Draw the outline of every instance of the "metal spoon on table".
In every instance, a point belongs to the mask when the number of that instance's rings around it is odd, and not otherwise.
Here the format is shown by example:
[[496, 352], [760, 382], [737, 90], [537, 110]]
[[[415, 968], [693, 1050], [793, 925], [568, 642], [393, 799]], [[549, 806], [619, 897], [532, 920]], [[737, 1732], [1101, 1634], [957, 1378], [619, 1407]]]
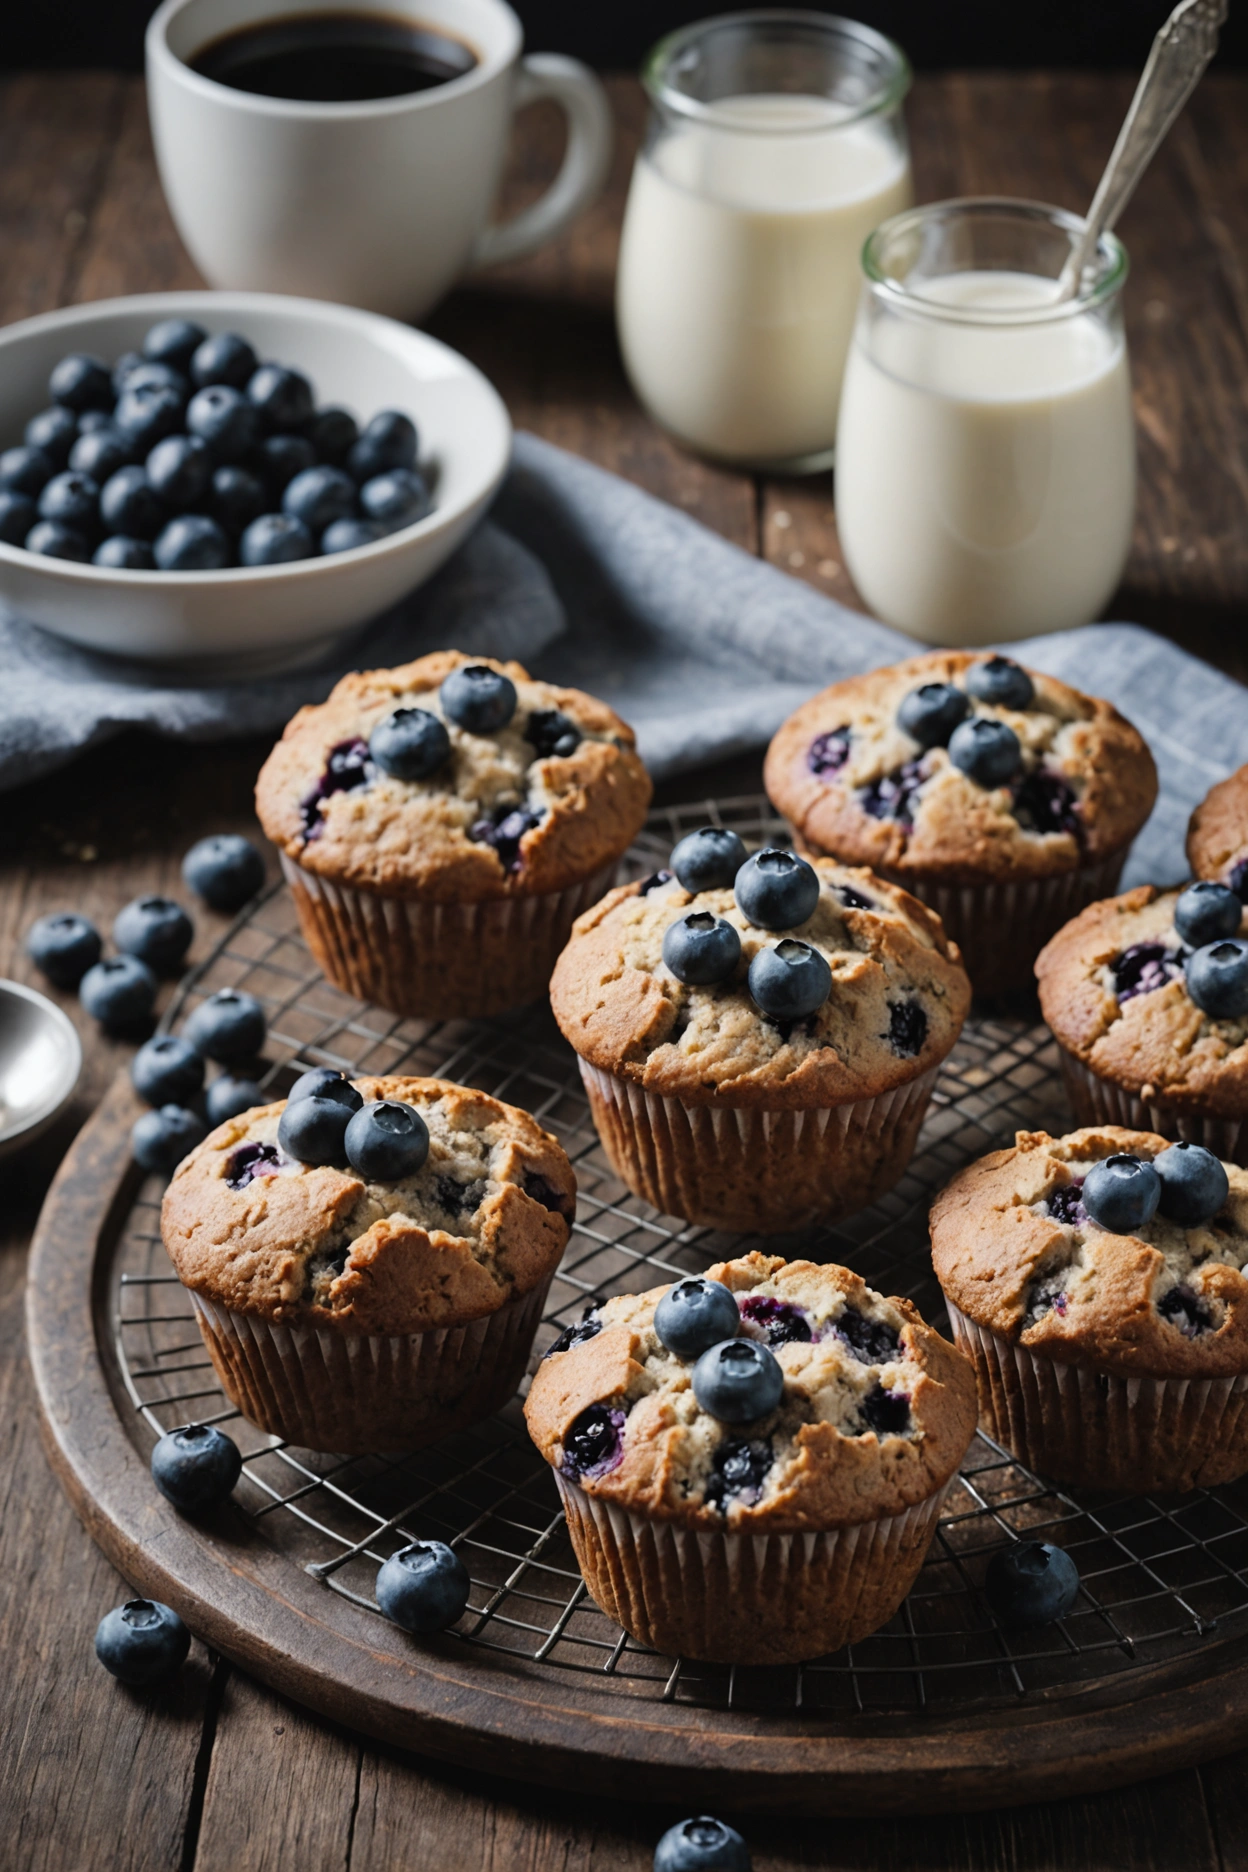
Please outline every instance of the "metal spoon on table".
[[1113, 227], [1140, 179], [1216, 51], [1220, 29], [1227, 16], [1227, 0], [1181, 0], [1157, 34], [1117, 140], [1090, 207], [1083, 232], [1073, 246], [1058, 281], [1058, 299], [1073, 297], [1079, 288], [1084, 270], [1093, 263], [1101, 234]]

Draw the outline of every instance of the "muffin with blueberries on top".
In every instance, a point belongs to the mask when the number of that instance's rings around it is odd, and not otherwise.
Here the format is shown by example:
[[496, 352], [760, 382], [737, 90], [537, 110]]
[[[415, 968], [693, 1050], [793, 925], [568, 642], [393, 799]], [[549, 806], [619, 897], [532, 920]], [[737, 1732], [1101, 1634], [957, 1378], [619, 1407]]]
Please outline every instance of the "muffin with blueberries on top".
[[752, 1253], [665, 1288], [609, 1299], [554, 1343], [538, 1368], [524, 1409], [531, 1437], [554, 1471], [577, 1559], [592, 1597], [640, 1643], [664, 1653], [742, 1664], [779, 1664], [813, 1658], [868, 1635], [894, 1614], [924, 1562], [945, 1492], [976, 1430], [975, 1386], [969, 1361], [926, 1325], [909, 1301], [880, 1297], [849, 1269]]
[[300, 710], [265, 763], [256, 788], [258, 817], [278, 849], [306, 940], [328, 978], [344, 990], [400, 1014], [446, 1018], [494, 1014], [541, 996], [575, 916], [602, 893], [644, 819], [652, 788], [628, 726], [592, 696], [530, 679], [523, 668], [446, 650], [394, 670], [349, 674], [324, 703]]
[[1155, 766], [1143, 738], [1111, 705], [1001, 656], [941, 651], [834, 684], [795, 711], [771, 742], [764, 771], [768, 796], [795, 828], [800, 849], [873, 868], [933, 906], [960, 949], [977, 994], [992, 995], [1030, 986], [1031, 964], [1044, 941], [1083, 905], [1115, 889], [1128, 848], [1150, 814], [1158, 790]]
[[855, 1212], [892, 1186], [906, 1169], [939, 1065], [954, 1045], [969, 1006], [970, 984], [936, 916], [904, 891], [865, 871], [772, 848], [749, 856], [735, 832], [707, 826], [683, 839], [671, 854], [671, 870], [614, 891], [579, 919], [551, 977], [551, 1004], [559, 1028], [577, 1053], [597, 1131], [613, 1168], [630, 1189], [667, 1214], [719, 1228], [773, 1232]]
[[1042, 1011], [1059, 1045], [1063, 1074], [1075, 1113], [1082, 1123], [1118, 1123], [1200, 1143], [1225, 1158], [1248, 1163], [1248, 933], [1243, 902], [1227, 885], [1206, 879], [1167, 892], [1146, 886], [1088, 907], [1047, 944], [1036, 963]]
[[937, 1199], [931, 1214], [932, 1261], [948, 1303], [956, 1342], [976, 1368], [981, 1421], [990, 1434], [1041, 1475], [1081, 1486], [1132, 1491], [1183, 1490], [1231, 1481], [1248, 1470], [1248, 1170], [1224, 1163], [1198, 1143], [1172, 1143], [1154, 1133], [1101, 1124], [1056, 1139], [1044, 1133], [1019, 1133], [1013, 1148], [992, 1153], [962, 1171]]
[[1224, 883], [1244, 901], [1248, 902], [1248, 767], [1247, 763], [1211, 789], [1192, 814], [1187, 832], [1186, 852], [1195, 877]]

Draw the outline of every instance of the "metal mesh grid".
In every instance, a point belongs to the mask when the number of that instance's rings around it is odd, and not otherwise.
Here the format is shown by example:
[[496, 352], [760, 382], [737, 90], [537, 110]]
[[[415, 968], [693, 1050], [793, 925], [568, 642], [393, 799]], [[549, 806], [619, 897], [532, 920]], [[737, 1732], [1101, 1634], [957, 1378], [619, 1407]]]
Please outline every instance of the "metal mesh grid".
[[[115, 1346], [121, 1374], [135, 1408], [155, 1436], [188, 1421], [228, 1422], [245, 1458], [236, 1500], [259, 1533], [333, 1591], [373, 1611], [376, 1567], [410, 1538], [445, 1538], [461, 1552], [473, 1581], [470, 1605], [454, 1636], [538, 1668], [594, 1673], [624, 1696], [765, 1711], [852, 1715], [894, 1709], [945, 1711], [1075, 1688], [1241, 1631], [1248, 1606], [1248, 1489], [1236, 1486], [1167, 1499], [1078, 1496], [1044, 1483], [980, 1433], [949, 1495], [928, 1560], [906, 1603], [888, 1627], [833, 1657], [785, 1669], [728, 1668], [659, 1656], [630, 1640], [585, 1594], [548, 1467], [527, 1440], [517, 1400], [487, 1423], [409, 1457], [332, 1458], [294, 1449], [250, 1427], [225, 1400], [159, 1238], [159, 1182], [149, 1178], [130, 1213], [115, 1264]], [[566, 1148], [579, 1177], [578, 1219], [551, 1292], [537, 1353], [594, 1298], [649, 1287], [756, 1244], [656, 1215], [613, 1177], [592, 1127], [574, 1058], [544, 1009], [487, 1023], [406, 1021], [355, 1001], [324, 982], [303, 944], [289, 897], [273, 892], [240, 921], [184, 987], [170, 1015], [174, 1024], [203, 996], [225, 986], [245, 987], [266, 1005], [274, 1096], [308, 1065], [336, 1066], [353, 1076], [406, 1071], [456, 1079], [532, 1111]], [[898, 1187], [871, 1209], [834, 1228], [767, 1240], [773, 1251], [850, 1264], [877, 1290], [912, 1298], [932, 1324], [948, 1329], [928, 1253], [926, 1214], [931, 1196], [960, 1165], [1027, 1128], [1067, 1129], [1069, 1122], [1049, 1031], [1022, 1018], [972, 1018], [941, 1074], [913, 1164]], [[993, 1551], [1021, 1536], [1054, 1538], [1077, 1559], [1083, 1587], [1068, 1619], [1035, 1633], [1011, 1634], [996, 1627], [980, 1590]], [[626, 861], [632, 876], [659, 868], [677, 837], [708, 820], [731, 825], [751, 845], [786, 839], [765, 801], [748, 799], [674, 809], [654, 816]]]

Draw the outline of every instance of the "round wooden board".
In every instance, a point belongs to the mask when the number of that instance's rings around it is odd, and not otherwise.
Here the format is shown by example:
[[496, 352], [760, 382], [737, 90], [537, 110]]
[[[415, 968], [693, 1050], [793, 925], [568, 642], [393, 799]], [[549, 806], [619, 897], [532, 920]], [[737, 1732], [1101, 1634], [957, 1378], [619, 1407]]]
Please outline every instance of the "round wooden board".
[[557, 1674], [444, 1640], [418, 1642], [325, 1588], [275, 1550], [231, 1507], [200, 1524], [181, 1519], [158, 1492], [127, 1423], [137, 1424], [115, 1365], [108, 1315], [112, 1257], [137, 1184], [128, 1135], [138, 1105], [122, 1077], [72, 1146], [47, 1197], [33, 1246], [27, 1298], [30, 1354], [51, 1462], [88, 1531], [135, 1587], [174, 1606], [198, 1636], [273, 1687], [334, 1720], [427, 1755], [527, 1780], [683, 1805], [830, 1814], [981, 1808], [1087, 1792], [1187, 1765], [1248, 1742], [1248, 1638], [1201, 1646], [1177, 1661], [1030, 1698], [1015, 1709], [982, 1708], [958, 1717], [769, 1717], [625, 1699], [588, 1675]]

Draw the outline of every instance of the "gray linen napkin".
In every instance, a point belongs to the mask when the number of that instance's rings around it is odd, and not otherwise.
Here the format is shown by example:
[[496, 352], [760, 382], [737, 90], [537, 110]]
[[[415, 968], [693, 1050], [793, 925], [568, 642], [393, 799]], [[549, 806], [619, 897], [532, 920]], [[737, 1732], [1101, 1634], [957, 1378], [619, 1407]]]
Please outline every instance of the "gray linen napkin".
[[[0, 617], [0, 788], [12, 787], [64, 764], [84, 749], [134, 724], [171, 736], [206, 741], [280, 727], [297, 706], [323, 698], [345, 669], [389, 666], [442, 646], [521, 659], [539, 675], [584, 687], [606, 698], [638, 730], [641, 750], [657, 779], [762, 745], [797, 704], [829, 681], [915, 653], [913, 640], [835, 603], [712, 534], [692, 519], [621, 480], [527, 434], [516, 437], [512, 470], [490, 515], [431, 584], [364, 630], [330, 665], [281, 677], [205, 687], [172, 682], [168, 674], [80, 651], [14, 616]], [[1012, 647], [1026, 662], [1114, 701], [1149, 740], [1162, 775], [1162, 799], [1132, 854], [1127, 881], [1173, 882], [1185, 875], [1183, 833], [1190, 810], [1213, 782], [1248, 759], [1248, 697], [1238, 684], [1138, 626], [1097, 625]]]

